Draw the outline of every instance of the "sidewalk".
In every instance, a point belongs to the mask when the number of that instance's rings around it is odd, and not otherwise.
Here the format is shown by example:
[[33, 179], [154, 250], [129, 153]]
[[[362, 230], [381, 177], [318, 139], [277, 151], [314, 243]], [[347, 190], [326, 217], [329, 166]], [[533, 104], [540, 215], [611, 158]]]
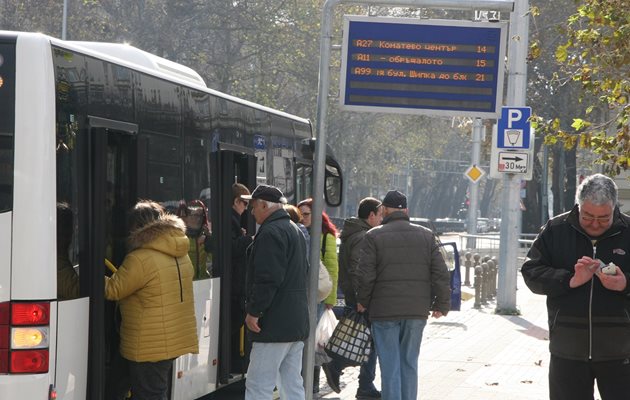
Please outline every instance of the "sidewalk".
[[[497, 303], [493, 301], [479, 309], [473, 309], [473, 299], [462, 302], [462, 309], [438, 320], [431, 318], [424, 332], [419, 364], [419, 399], [426, 400], [540, 400], [549, 398], [547, 377], [549, 361], [547, 319], [545, 297], [532, 294], [518, 275], [517, 306], [521, 314], [517, 316], [495, 315], [494, 310]], [[321, 374], [319, 399], [331, 399], [354, 400], [358, 384], [358, 367], [346, 369], [341, 378], [341, 394], [334, 393], [327, 385], [325, 375]], [[377, 366], [376, 386], [380, 388], [380, 372]], [[465, 288], [468, 293], [472, 290]]]

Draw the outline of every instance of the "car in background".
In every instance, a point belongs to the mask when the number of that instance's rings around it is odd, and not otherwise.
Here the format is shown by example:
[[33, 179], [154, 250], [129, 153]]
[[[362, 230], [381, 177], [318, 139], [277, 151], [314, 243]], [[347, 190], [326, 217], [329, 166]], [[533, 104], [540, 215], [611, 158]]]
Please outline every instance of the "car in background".
[[437, 230], [435, 225], [431, 219], [427, 218], [414, 217], [410, 217], [410, 222], [417, 225], [423, 226], [429, 229], [436, 234], [440, 234]]

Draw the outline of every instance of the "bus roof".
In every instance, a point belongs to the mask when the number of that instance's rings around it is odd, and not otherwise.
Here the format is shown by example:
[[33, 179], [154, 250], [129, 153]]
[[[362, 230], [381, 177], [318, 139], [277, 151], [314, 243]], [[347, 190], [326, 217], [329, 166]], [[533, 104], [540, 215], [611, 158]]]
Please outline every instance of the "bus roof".
[[0, 31], [0, 35], [25, 36], [39, 36], [44, 40], [48, 40], [52, 45], [86, 55], [101, 59], [164, 79], [178, 83], [213, 95], [237, 103], [298, 122], [310, 125], [310, 120], [236, 97], [224, 93], [207, 87], [202, 77], [193, 69], [147, 52], [126, 44], [98, 42], [72, 41], [65, 41], [40, 33], [8, 31]]

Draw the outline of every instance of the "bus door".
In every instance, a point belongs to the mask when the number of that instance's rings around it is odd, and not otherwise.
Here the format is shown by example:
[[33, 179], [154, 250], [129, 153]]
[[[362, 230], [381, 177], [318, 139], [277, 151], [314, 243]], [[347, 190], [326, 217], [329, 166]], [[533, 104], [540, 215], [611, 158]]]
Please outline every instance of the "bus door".
[[[136, 160], [138, 127], [134, 124], [95, 117], [88, 117], [89, 126], [79, 145], [81, 149], [79, 165], [83, 166], [79, 175], [78, 207], [79, 223], [79, 275], [81, 296], [89, 296], [89, 341], [87, 398], [96, 400], [104, 399], [110, 390], [127, 392], [123, 377], [129, 376], [122, 368], [123, 364], [118, 352], [118, 334], [119, 320], [115, 303], [104, 301], [104, 274], [111, 275], [104, 262], [106, 258], [114, 265], [120, 265], [125, 255], [125, 241], [128, 231], [126, 213], [137, 199], [137, 169]], [[60, 327], [59, 336], [63, 334]]]
[[[212, 180], [212, 187], [213, 199], [219, 200], [212, 202], [211, 212], [212, 218], [212, 228], [215, 250], [213, 262], [213, 277], [219, 277], [221, 282], [219, 329], [219, 363], [218, 380], [220, 384], [225, 384], [245, 373], [248, 365], [248, 347], [243, 327], [244, 319], [239, 309], [240, 299], [233, 298], [232, 239], [232, 183], [240, 183], [248, 187], [252, 192], [256, 184], [256, 158], [253, 150], [229, 144], [219, 143], [219, 150], [212, 155], [213, 171], [219, 171], [216, 178]], [[255, 235], [255, 222], [246, 210], [241, 219], [241, 227], [246, 230], [247, 235]], [[239, 271], [242, 275], [244, 278], [244, 271]]]

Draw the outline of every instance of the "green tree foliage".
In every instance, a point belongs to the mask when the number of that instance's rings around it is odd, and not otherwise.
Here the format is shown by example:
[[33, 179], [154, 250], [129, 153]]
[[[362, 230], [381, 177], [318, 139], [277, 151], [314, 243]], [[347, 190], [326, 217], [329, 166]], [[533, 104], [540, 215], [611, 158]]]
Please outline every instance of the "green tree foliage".
[[560, 72], [555, 78], [554, 86], [558, 87], [573, 82], [579, 85], [580, 92], [576, 98], [582, 105], [584, 112], [566, 114], [553, 112], [548, 115], [539, 115], [536, 122], [538, 128], [547, 134], [546, 143], [551, 144], [561, 141], [567, 148], [576, 147], [591, 149], [598, 155], [598, 162], [602, 163], [606, 172], [613, 174], [618, 174], [630, 166], [630, 141], [628, 120], [630, 113], [628, 99], [630, 88], [630, 13], [625, 0], [582, 0], [578, 3], [577, 11], [569, 17], [564, 32], [565, 40], [556, 47], [555, 58], [561, 66]]

